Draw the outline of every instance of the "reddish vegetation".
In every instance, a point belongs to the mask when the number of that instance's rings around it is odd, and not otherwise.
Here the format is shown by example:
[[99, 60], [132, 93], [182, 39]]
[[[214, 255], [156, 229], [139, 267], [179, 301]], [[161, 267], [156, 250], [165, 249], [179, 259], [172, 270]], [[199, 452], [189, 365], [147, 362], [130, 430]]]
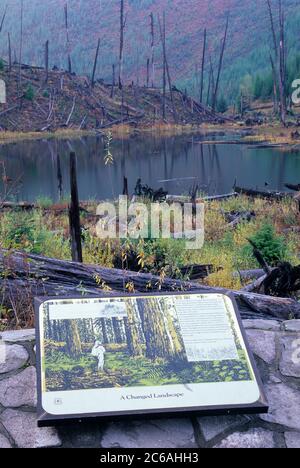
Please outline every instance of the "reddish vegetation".
[[[222, 36], [227, 12], [230, 12], [230, 43], [225, 59], [225, 66], [233, 64], [238, 58], [243, 59], [260, 47], [269, 33], [269, 24], [265, 0], [252, 0], [248, 1], [232, 0], [126, 0], [127, 22], [125, 37], [125, 70], [128, 79], [136, 78], [138, 68], [140, 72], [140, 80], [145, 80], [145, 71], [147, 60], [150, 56], [150, 13], [154, 12], [156, 25], [156, 55], [157, 69], [161, 67], [161, 48], [159, 44], [157, 25], [157, 16], [165, 10], [167, 17], [168, 50], [173, 78], [182, 82], [193, 76], [196, 64], [200, 65], [202, 45], [202, 36], [204, 27], [208, 29], [209, 51], [213, 56], [215, 51], [219, 52], [220, 40]], [[101, 47], [98, 71], [106, 79], [111, 78], [111, 64], [117, 63], [119, 34], [119, 0], [90, 0], [86, 1], [74, 0], [69, 3], [69, 22], [73, 64], [78, 73], [91, 73], [93, 58], [99, 36], [101, 40]], [[64, 26], [64, 8], [65, 0], [48, 0], [44, 2], [37, 0], [31, 0], [26, 7], [24, 18], [24, 62], [40, 64], [43, 59], [43, 44], [49, 38], [51, 61], [60, 67], [66, 67], [67, 58], [66, 51], [66, 36]], [[10, 30], [12, 34], [13, 50], [18, 48], [19, 25], [16, 20], [19, 6], [19, 1], [12, 1], [4, 29], [4, 34]], [[283, 0], [283, 5], [289, 7], [288, 12], [297, 6], [299, 0]], [[7, 46], [2, 43], [0, 49], [6, 54]]]

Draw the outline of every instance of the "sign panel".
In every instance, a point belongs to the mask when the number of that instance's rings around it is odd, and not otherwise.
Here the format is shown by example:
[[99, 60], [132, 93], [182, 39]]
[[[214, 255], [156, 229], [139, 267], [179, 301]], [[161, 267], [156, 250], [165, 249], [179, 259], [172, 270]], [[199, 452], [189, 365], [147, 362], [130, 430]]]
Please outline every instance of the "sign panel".
[[92, 417], [111, 418], [146, 415], [196, 412], [210, 414], [249, 412], [266, 412], [268, 408], [252, 356], [247, 345], [238, 312], [233, 297], [221, 294], [171, 293], [167, 294], [104, 296], [97, 298], [89, 298], [36, 300], [39, 426], [49, 425], [65, 421]]

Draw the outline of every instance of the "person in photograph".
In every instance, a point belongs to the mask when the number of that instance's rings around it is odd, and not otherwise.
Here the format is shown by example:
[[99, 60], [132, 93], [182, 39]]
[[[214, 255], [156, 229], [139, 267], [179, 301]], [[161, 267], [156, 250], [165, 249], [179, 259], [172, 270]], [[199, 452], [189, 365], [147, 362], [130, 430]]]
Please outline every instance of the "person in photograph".
[[97, 357], [98, 361], [98, 371], [104, 371], [105, 355], [106, 351], [105, 349], [100, 342], [101, 341], [96, 341], [91, 353], [92, 356]]

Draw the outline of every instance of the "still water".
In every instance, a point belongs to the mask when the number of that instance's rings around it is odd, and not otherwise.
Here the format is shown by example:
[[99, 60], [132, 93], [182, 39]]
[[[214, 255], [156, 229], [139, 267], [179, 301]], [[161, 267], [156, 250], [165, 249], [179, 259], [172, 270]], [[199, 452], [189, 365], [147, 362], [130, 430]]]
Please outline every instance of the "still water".
[[111, 145], [111, 150], [114, 160], [113, 164], [106, 166], [104, 161], [105, 149], [105, 140], [101, 137], [86, 137], [74, 140], [25, 141], [0, 147], [0, 159], [5, 165], [6, 176], [13, 180], [19, 177], [21, 182], [15, 197], [19, 201], [33, 201], [41, 197], [49, 197], [55, 202], [58, 198], [57, 165], [57, 154], [60, 154], [64, 191], [67, 195], [69, 188], [69, 153], [74, 150], [77, 155], [79, 194], [81, 200], [100, 199], [109, 199], [122, 193], [124, 176], [128, 178], [129, 190], [132, 194], [138, 179], [155, 189], [162, 187], [171, 194], [187, 194], [193, 185], [197, 184], [200, 190], [210, 195], [226, 193], [231, 191], [235, 181], [241, 186], [253, 188], [284, 190], [284, 183], [300, 183], [300, 151], [288, 152], [275, 149], [255, 149], [246, 145], [226, 144], [202, 144], [199, 136], [182, 136], [162, 138], [150, 136], [138, 136], [123, 140], [114, 140]]

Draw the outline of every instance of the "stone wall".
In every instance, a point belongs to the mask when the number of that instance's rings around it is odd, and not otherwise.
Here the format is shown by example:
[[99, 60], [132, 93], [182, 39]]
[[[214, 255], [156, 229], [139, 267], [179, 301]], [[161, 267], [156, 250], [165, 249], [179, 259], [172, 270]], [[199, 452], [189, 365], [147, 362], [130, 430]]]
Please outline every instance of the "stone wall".
[[34, 330], [2, 333], [2, 342], [0, 342], [0, 448], [21, 447], [94, 447], [111, 448], [115, 447], [128, 448], [194, 448], [198, 447], [233, 448], [300, 448], [300, 321], [283, 322], [256, 320], [244, 322], [250, 343], [256, 358], [270, 404], [270, 411], [268, 415], [254, 416], [197, 417], [181, 419], [111, 423], [74, 424], [63, 428], [37, 428], [35, 409], [36, 402], [35, 339]]

